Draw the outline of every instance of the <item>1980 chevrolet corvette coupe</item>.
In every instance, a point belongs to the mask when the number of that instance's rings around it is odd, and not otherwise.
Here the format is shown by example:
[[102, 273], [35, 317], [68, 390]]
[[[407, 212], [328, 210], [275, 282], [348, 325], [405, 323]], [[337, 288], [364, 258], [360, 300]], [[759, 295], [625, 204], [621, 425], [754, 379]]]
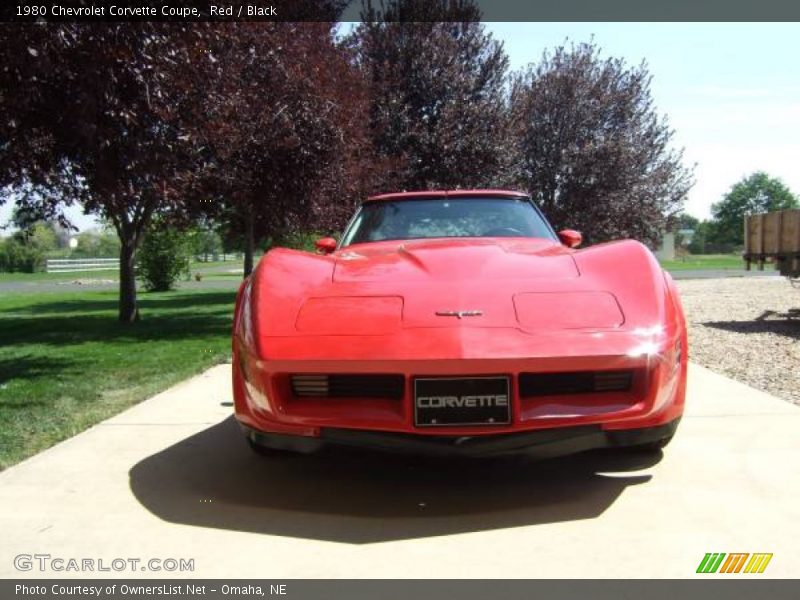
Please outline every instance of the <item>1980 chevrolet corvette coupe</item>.
[[271, 249], [238, 291], [233, 332], [233, 387], [236, 415], [253, 449], [312, 451], [328, 443], [398, 451], [471, 456], [527, 452], [540, 457], [567, 454], [602, 447], [660, 448], [670, 440], [682, 415], [686, 385], [687, 341], [684, 317], [675, 284], [644, 246], [632, 240], [607, 243], [578, 250], [581, 234], [567, 229], [556, 234], [527, 194], [493, 190], [388, 193], [363, 202], [338, 243], [330, 237], [317, 241], [318, 254], [286, 249]]

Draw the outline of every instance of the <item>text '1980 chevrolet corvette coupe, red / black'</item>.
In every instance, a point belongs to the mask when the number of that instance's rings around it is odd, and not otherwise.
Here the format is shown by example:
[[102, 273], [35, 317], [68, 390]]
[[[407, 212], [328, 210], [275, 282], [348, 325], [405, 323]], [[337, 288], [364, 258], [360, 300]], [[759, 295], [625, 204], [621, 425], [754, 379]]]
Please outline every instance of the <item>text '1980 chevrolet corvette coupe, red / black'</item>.
[[440, 455], [492, 456], [523, 451], [543, 458], [605, 447], [661, 448], [673, 436], [683, 411], [687, 368], [686, 324], [675, 285], [647, 248], [635, 241], [619, 241], [579, 249], [581, 234], [567, 229], [556, 234], [527, 194], [493, 189], [385, 194], [363, 202], [338, 242], [328, 237], [317, 242], [319, 254], [279, 248], [269, 251], [238, 291], [233, 330], [233, 387], [236, 416], [254, 449], [312, 451], [327, 444]]

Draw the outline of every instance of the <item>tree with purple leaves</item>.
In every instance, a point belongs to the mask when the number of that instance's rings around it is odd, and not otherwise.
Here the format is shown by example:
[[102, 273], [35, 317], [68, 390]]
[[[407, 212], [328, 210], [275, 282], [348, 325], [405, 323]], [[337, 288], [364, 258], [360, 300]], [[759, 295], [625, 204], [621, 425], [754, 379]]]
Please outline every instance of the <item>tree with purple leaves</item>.
[[558, 48], [543, 56], [541, 61], [514, 77], [510, 98], [514, 160], [513, 179], [521, 188], [530, 191], [555, 228], [569, 227], [582, 230], [586, 241], [593, 243], [622, 238], [633, 238], [653, 244], [657, 242], [670, 216], [679, 212], [693, 183], [692, 171], [682, 165], [682, 153], [671, 148], [674, 131], [655, 109], [650, 91], [651, 77], [645, 65], [630, 68], [620, 59], [602, 58], [598, 46], [591, 43]]
[[474, 2], [467, 0], [393, 0], [376, 9], [371, 1], [366, 2], [361, 23], [347, 40], [357, 64], [369, 82], [370, 99], [369, 114], [370, 137], [377, 156], [384, 158], [391, 168], [386, 171], [382, 190], [486, 187], [502, 183], [507, 164], [505, 83], [508, 63], [502, 44], [491, 37], [480, 22], [480, 12]]
[[63, 217], [62, 207], [74, 203], [112, 223], [121, 241], [119, 320], [134, 322], [139, 316], [136, 298], [135, 258], [148, 224], [157, 212], [177, 208], [182, 202], [182, 188], [196, 166], [190, 147], [183, 141], [174, 102], [176, 94], [163, 70], [182, 59], [176, 48], [191, 34], [189, 28], [150, 23], [126, 24], [38, 24], [21, 27], [5, 27], [0, 30], [0, 51], [7, 59], [0, 74], [0, 138], [3, 150], [0, 154], [0, 186], [7, 188], [4, 198], [13, 193], [19, 206], [45, 217]]

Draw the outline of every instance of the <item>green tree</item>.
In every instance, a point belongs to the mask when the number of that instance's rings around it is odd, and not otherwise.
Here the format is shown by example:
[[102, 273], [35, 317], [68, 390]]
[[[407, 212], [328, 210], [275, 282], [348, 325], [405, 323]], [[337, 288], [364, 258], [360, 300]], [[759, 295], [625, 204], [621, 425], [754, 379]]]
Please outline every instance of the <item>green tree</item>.
[[166, 291], [172, 289], [175, 283], [181, 275], [187, 275], [189, 271], [189, 264], [191, 253], [191, 237], [186, 233], [170, 227], [158, 220], [146, 233], [140, 249], [137, 263], [138, 267], [138, 273], [148, 291]]
[[192, 251], [195, 256], [200, 257], [205, 261], [216, 260], [222, 252], [222, 239], [219, 233], [211, 227], [206, 226], [202, 226], [194, 229], [190, 234]]
[[700, 221], [699, 219], [687, 213], [683, 212], [675, 216], [675, 224], [677, 229], [691, 229], [693, 230], [699, 225]]
[[695, 232], [689, 245], [689, 250], [691, 254], [704, 254], [708, 253], [708, 241], [710, 222], [706, 220], [698, 222], [695, 228]]
[[700, 220], [693, 216], [685, 212], [681, 212], [673, 218], [671, 228], [675, 233], [675, 244], [677, 248], [687, 248], [691, 253], [691, 244], [687, 242], [686, 236], [680, 232], [690, 230], [695, 234], [690, 234], [691, 242], [696, 234], [700, 225]]
[[780, 179], [771, 177], [762, 170], [745, 177], [734, 185], [721, 201], [712, 205], [713, 226], [709, 240], [718, 245], [730, 245], [739, 246], [744, 243], [743, 218], [748, 215], [799, 207], [798, 198]]
[[17, 229], [14, 237], [23, 244], [32, 246], [38, 251], [44, 253], [51, 252], [66, 245], [70, 233], [58, 223], [57, 219], [48, 219], [46, 215], [37, 211], [35, 207], [22, 205], [14, 207], [10, 221], [11, 225]]
[[20, 211], [16, 211], [12, 217], [12, 223], [19, 228], [11, 237], [0, 241], [0, 272], [33, 272], [43, 270], [47, 254], [58, 249], [59, 239], [55, 224], [47, 221], [20, 219]]
[[75, 236], [78, 242], [77, 246], [71, 253], [71, 257], [76, 258], [110, 258], [119, 256], [120, 248], [120, 242], [118, 237], [112, 229], [105, 228], [100, 230], [92, 230], [79, 233]]
[[12, 237], [4, 239], [0, 239], [0, 272], [23, 272], [34, 273], [32, 272], [43, 270], [45, 261], [43, 253], [33, 245], [27, 244], [16, 235]]
[[39, 221], [29, 226], [25, 231], [19, 232], [14, 236], [26, 245], [30, 246], [42, 254], [54, 251], [58, 248], [58, 236], [52, 223]]

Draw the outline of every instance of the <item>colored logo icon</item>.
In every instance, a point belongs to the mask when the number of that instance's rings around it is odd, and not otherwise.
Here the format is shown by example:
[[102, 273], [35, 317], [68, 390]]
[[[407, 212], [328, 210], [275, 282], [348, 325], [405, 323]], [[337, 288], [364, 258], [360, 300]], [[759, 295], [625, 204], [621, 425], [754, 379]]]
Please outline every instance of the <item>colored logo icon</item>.
[[758, 574], [763, 573], [771, 560], [773, 555], [772, 553], [706, 553], [696, 570], [697, 573], [745, 573]]

